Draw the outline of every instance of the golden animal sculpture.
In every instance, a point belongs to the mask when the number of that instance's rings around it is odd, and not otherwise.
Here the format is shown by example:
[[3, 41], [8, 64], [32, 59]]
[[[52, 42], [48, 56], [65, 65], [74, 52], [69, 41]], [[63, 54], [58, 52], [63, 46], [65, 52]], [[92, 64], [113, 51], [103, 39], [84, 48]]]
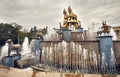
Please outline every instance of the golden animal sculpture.
[[75, 28], [80, 28], [81, 27], [81, 23], [78, 19], [77, 21], [77, 15], [76, 15], [73, 13], [71, 8], [70, 7], [69, 5], [68, 10], [68, 15], [66, 9], [63, 10], [64, 19], [63, 22], [63, 28], [67, 28], [73, 25]]
[[15, 51], [18, 55], [21, 49], [21, 45], [19, 44], [13, 44], [13, 43], [12, 39], [9, 39], [5, 42], [9, 44], [8, 51], [8, 56], [10, 56], [11, 52], [14, 51]]
[[103, 21], [102, 24], [103, 26], [100, 28], [104, 30], [100, 31], [99, 32], [98, 30], [97, 35], [100, 35], [100, 37], [103, 32], [105, 36], [105, 34], [109, 35], [111, 27], [112, 26], [108, 26], [106, 23], [106, 21]]

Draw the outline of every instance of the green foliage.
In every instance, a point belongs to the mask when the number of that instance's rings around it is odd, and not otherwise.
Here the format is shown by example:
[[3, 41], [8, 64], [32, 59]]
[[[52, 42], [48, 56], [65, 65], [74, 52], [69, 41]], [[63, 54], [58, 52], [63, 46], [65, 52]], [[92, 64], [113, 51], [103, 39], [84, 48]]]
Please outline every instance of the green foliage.
[[34, 33], [30, 32], [26, 32], [20, 31], [18, 32], [19, 36], [19, 43], [22, 44], [24, 40], [25, 36], [29, 38], [30, 42], [31, 41], [34, 35]]
[[17, 32], [15, 28], [10, 24], [4, 23], [0, 23], [0, 46], [4, 45], [6, 41], [6, 40], [11, 38], [15, 44], [16, 42], [17, 44]]
[[[6, 40], [11, 39], [12, 39], [14, 43], [17, 43], [22, 44], [24, 40], [25, 36], [29, 38], [30, 42], [31, 41], [33, 37], [34, 37], [36, 32], [37, 32], [37, 27], [35, 26], [32, 28], [31, 29], [29, 32], [24, 31], [20, 31], [22, 28], [22, 26], [16, 23], [9, 24], [7, 23], [0, 23], [0, 47], [4, 45], [6, 42]], [[42, 33], [45, 34], [47, 33], [47, 27], [43, 29], [42, 28]]]

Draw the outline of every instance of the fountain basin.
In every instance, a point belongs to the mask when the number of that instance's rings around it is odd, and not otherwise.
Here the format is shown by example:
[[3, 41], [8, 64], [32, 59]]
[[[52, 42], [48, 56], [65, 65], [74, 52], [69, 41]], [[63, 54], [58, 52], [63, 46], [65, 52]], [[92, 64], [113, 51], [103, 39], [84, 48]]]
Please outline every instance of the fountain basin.
[[2, 62], [3, 65], [11, 67], [17, 67], [17, 65], [16, 61], [20, 59], [21, 59], [21, 55], [20, 54], [18, 55], [7, 56], [3, 57]]
[[19, 69], [8, 67], [1, 65], [0, 66], [0, 77], [120, 77], [120, 75], [116, 74], [108, 74], [110, 75], [106, 74], [84, 74], [70, 73], [64, 73], [50, 72], [41, 72], [29, 69]]
[[17, 59], [17, 63], [19, 68], [23, 68], [30, 67], [32, 65], [38, 64], [39, 62], [36, 58], [32, 57], [30, 58], [25, 58], [18, 60]]

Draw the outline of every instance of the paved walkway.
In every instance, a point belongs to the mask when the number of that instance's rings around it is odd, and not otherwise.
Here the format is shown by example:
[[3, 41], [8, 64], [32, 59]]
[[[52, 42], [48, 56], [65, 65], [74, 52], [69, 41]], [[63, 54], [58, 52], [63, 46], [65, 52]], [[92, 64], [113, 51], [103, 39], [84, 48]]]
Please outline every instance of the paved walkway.
[[68, 73], [60, 73], [46, 72], [42, 72], [34, 71], [30, 68], [26, 69], [19, 69], [7, 67], [0, 65], [0, 77], [120, 77], [120, 75], [104, 75], [90, 74], [82, 74]]

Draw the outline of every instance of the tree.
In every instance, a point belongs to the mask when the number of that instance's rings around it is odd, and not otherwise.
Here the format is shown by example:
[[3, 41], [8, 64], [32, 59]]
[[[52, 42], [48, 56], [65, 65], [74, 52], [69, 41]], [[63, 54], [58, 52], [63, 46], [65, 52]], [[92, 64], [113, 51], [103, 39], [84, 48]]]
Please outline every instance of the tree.
[[14, 43], [17, 43], [17, 32], [15, 28], [10, 24], [4, 23], [0, 23], [0, 47], [5, 44], [6, 40], [8, 39], [12, 39]]
[[34, 32], [37, 32], [37, 28], [38, 27], [34, 26]]
[[20, 36], [20, 32], [22, 31], [20, 31], [22, 28], [22, 26], [16, 23], [11, 23], [11, 24], [15, 29], [17, 31], [17, 35], [18, 43], [20, 43], [20, 37], [19, 39]]

